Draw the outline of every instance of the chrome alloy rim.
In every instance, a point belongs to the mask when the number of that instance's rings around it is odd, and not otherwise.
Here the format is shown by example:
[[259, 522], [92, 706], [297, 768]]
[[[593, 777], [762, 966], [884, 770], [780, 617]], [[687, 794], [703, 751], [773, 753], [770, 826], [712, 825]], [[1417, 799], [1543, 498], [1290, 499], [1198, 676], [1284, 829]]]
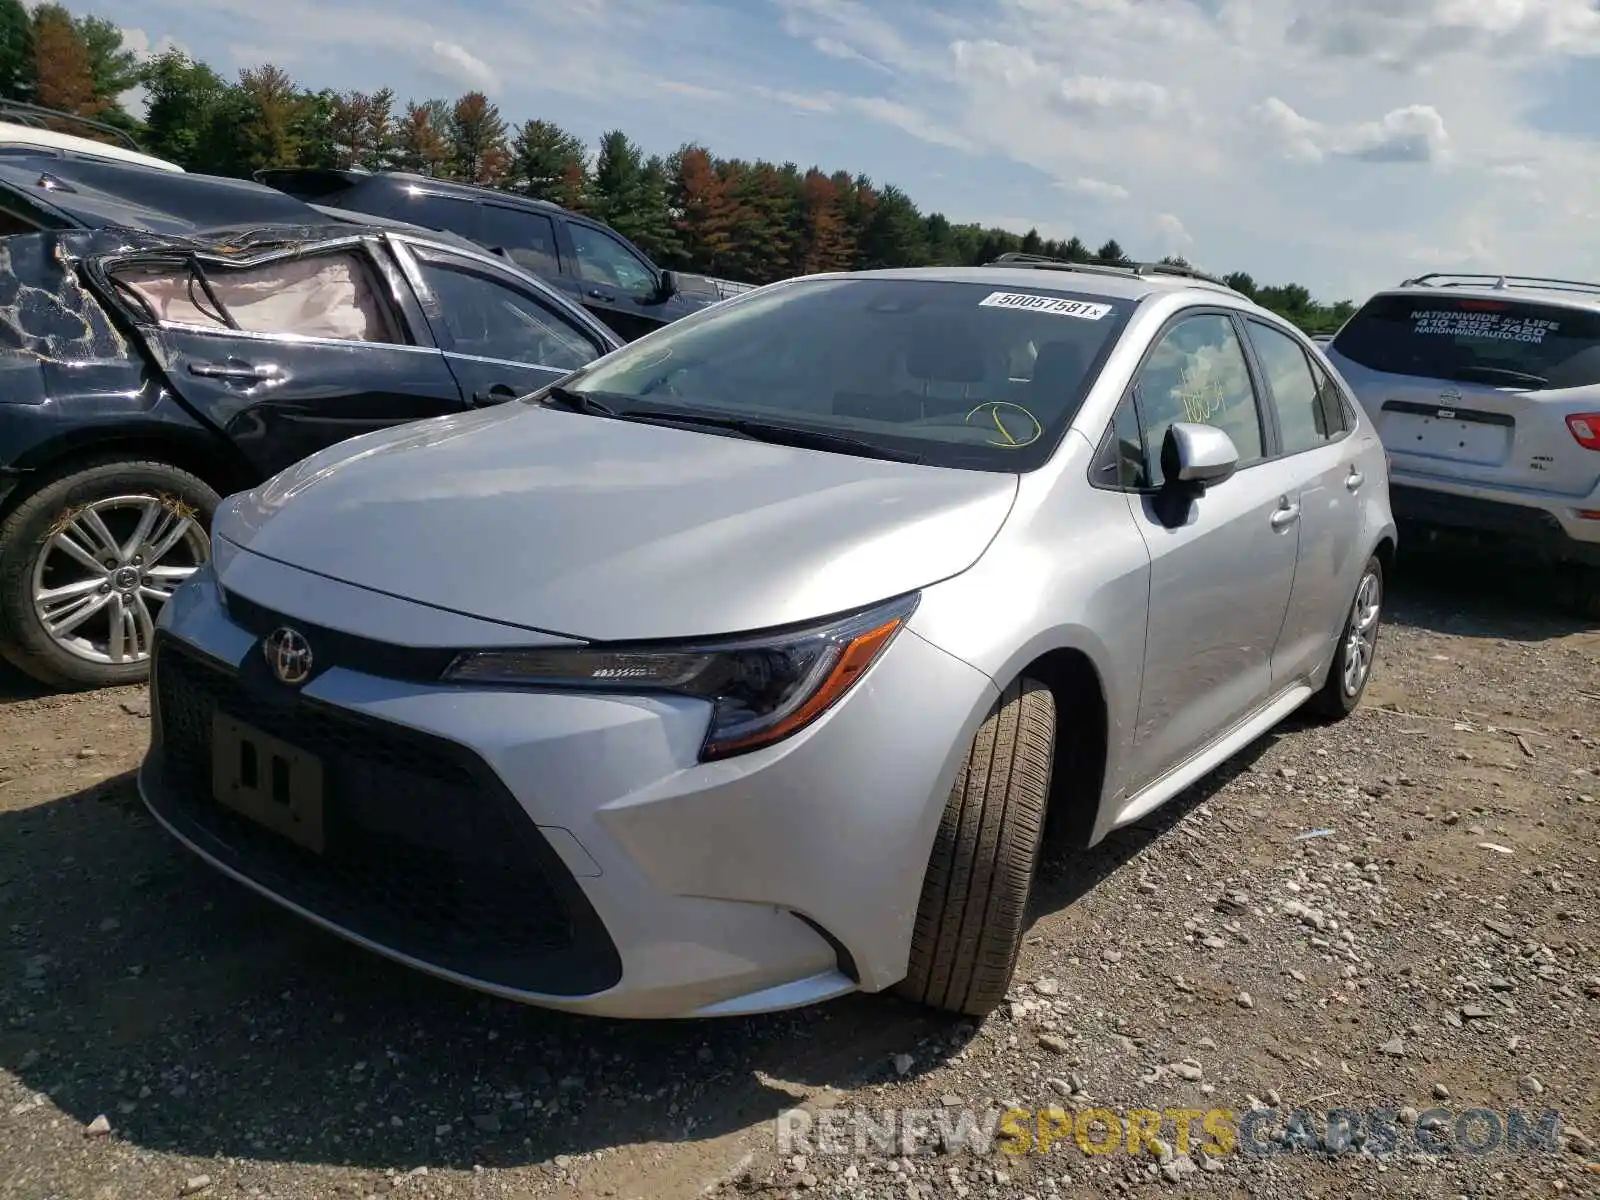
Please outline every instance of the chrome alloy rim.
[[36, 559], [31, 579], [34, 614], [54, 644], [81, 660], [106, 665], [130, 665], [149, 659], [159, 609], [208, 558], [209, 541], [194, 512], [171, 497], [148, 495], [118, 495], [93, 502], [68, 514], [51, 532]]
[[1374, 655], [1381, 609], [1381, 582], [1376, 573], [1369, 572], [1363, 578], [1358, 588], [1351, 612], [1345, 646], [1343, 684], [1346, 696], [1353, 697], [1360, 693], [1369, 675]]

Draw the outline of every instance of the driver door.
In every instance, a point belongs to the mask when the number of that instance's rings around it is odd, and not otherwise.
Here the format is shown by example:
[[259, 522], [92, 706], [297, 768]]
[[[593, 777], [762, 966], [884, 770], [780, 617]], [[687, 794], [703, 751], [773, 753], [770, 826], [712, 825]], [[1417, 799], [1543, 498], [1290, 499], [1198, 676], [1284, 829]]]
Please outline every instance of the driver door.
[[407, 245], [415, 267], [414, 277], [422, 306], [449, 367], [470, 403], [479, 407], [501, 403], [536, 390], [584, 366], [612, 348], [529, 287], [488, 264], [432, 247]]

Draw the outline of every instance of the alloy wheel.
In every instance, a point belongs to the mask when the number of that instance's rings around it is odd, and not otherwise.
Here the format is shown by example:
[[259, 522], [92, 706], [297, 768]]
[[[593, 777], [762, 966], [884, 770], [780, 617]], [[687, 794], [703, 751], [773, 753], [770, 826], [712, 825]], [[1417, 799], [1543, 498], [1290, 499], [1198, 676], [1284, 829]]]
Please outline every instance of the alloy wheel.
[[159, 608], [209, 558], [209, 540], [193, 512], [171, 497], [151, 495], [120, 495], [94, 501], [66, 515], [43, 544], [34, 563], [31, 581], [34, 613], [48, 636], [63, 650], [87, 662], [125, 666], [149, 659]]
[[1351, 611], [1345, 647], [1343, 670], [1343, 688], [1349, 698], [1360, 694], [1370, 673], [1376, 644], [1382, 597], [1382, 583], [1377, 573], [1369, 572], [1361, 579]]

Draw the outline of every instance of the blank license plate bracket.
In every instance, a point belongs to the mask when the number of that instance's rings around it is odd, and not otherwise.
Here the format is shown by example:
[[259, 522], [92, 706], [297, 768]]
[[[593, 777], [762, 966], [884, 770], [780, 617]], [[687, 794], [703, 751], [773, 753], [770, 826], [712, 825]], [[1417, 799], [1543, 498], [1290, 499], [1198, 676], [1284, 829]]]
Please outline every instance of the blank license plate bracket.
[[215, 713], [212, 728], [212, 777], [214, 798], [220, 804], [316, 854], [325, 850], [324, 811], [324, 771], [321, 759], [221, 713]]

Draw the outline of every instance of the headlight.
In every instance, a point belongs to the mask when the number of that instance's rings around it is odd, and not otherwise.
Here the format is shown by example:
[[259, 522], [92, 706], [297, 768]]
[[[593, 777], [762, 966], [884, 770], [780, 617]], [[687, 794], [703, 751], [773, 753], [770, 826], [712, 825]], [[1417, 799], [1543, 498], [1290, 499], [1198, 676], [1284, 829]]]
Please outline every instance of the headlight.
[[710, 700], [714, 712], [700, 756], [702, 761], [726, 757], [772, 744], [804, 728], [841, 699], [884, 651], [916, 607], [917, 593], [824, 624], [746, 639], [706, 641], [687, 645], [601, 646], [597, 647], [469, 652], [459, 656], [444, 675], [453, 681], [611, 692], [665, 692]]

